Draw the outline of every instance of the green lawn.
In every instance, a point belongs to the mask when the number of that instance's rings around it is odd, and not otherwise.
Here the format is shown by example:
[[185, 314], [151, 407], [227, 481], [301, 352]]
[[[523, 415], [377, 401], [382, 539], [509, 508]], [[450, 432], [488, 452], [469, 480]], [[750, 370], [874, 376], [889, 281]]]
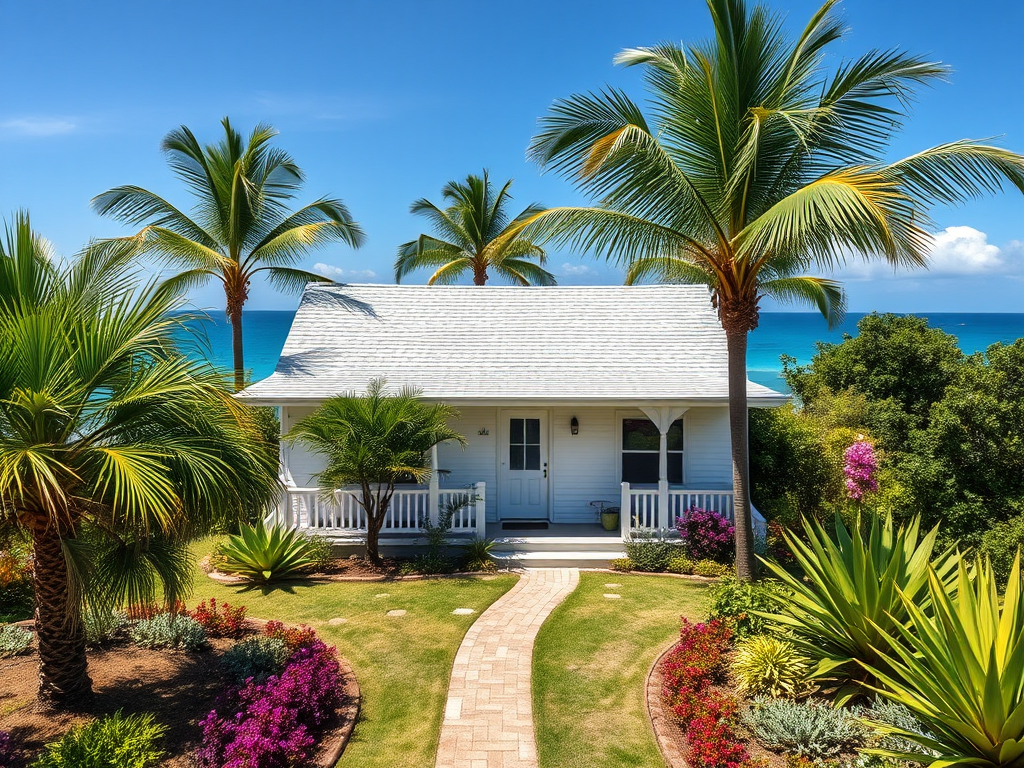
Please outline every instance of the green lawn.
[[[362, 714], [338, 768], [433, 768], [452, 663], [466, 631], [478, 615], [518, 580], [513, 574], [491, 577], [399, 582], [344, 582], [320, 584], [297, 583], [267, 591], [224, 586], [203, 577], [197, 579], [192, 602], [211, 597], [248, 606], [250, 616], [307, 624], [313, 627], [353, 665], [363, 693]], [[452, 615], [455, 608], [473, 608], [478, 613], [467, 616]], [[387, 617], [385, 613], [396, 608], [409, 612], [403, 617]], [[327, 624], [331, 618], [346, 618], [346, 623], [334, 626]]]
[[[705, 610], [705, 585], [682, 579], [626, 574], [582, 573], [579, 586], [552, 614], [540, 629], [533, 657], [533, 703], [541, 768], [665, 768], [644, 707], [644, 690], [647, 672], [656, 657], [678, 632], [680, 617], [703, 618]], [[621, 599], [605, 599], [604, 593], [621, 594]], [[608, 588], [605, 583], [618, 583], [620, 587]]]

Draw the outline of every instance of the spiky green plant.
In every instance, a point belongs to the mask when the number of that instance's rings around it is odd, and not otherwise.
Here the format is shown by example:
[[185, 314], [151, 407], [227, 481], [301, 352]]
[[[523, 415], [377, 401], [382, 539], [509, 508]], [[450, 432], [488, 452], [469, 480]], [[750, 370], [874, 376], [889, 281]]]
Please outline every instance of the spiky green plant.
[[807, 661], [789, 641], [770, 635], [754, 635], [739, 643], [732, 665], [732, 670], [740, 690], [748, 695], [768, 695], [774, 697], [795, 697], [807, 691], [810, 666]]
[[[1024, 585], [1019, 554], [1012, 565], [1004, 595], [1001, 599], [991, 563], [977, 561], [971, 570], [961, 561], [956, 574], [957, 588], [952, 596], [943, 575], [932, 568], [928, 572], [929, 611], [925, 611], [910, 593], [900, 595], [909, 621], [886, 633], [882, 665], [865, 665], [880, 682], [877, 693], [908, 708], [930, 734], [883, 724], [874, 725], [879, 731], [905, 739], [937, 754], [930, 768], [966, 765], [988, 768], [1020, 768], [1024, 763]], [[920, 754], [878, 750], [884, 756], [920, 761]]]
[[238, 535], [232, 535], [219, 551], [223, 558], [222, 570], [241, 576], [253, 582], [270, 583], [293, 575], [312, 566], [316, 561], [315, 545], [301, 531], [278, 524], [269, 526], [262, 522], [254, 526], [242, 524]]
[[897, 529], [891, 516], [871, 515], [866, 537], [859, 516], [849, 530], [837, 514], [833, 539], [818, 522], [804, 520], [806, 543], [792, 533], [784, 530], [784, 537], [805, 577], [800, 579], [772, 561], [764, 564], [793, 592], [779, 614], [761, 614], [791, 629], [795, 647], [816, 663], [811, 677], [831, 681], [839, 685], [838, 698], [842, 702], [866, 692], [865, 685], [875, 683], [873, 668], [887, 668], [880, 650], [886, 648], [886, 638], [909, 620], [906, 600], [924, 600], [928, 593], [929, 569], [933, 569], [942, 584], [951, 587], [960, 554], [951, 548], [934, 557], [938, 527], [921, 536], [919, 518]]
[[112, 715], [108, 715], [83, 725], [75, 726], [56, 741], [47, 745], [43, 753], [31, 764], [31, 768], [147, 768], [158, 765], [166, 753], [159, 746], [167, 731], [167, 727], [156, 722], [152, 714], [124, 714], [119, 710]]

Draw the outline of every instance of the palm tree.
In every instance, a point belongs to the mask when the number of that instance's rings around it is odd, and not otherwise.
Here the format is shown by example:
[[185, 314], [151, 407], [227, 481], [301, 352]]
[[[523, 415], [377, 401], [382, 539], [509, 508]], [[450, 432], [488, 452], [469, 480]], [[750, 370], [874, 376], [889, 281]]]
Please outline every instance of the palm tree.
[[93, 209], [130, 224], [146, 224], [135, 237], [147, 250], [183, 270], [172, 279], [177, 286], [191, 288], [214, 278], [222, 282], [226, 298], [226, 312], [232, 326], [233, 362], [236, 390], [245, 384], [242, 326], [242, 310], [247, 300], [251, 279], [262, 272], [277, 290], [300, 291], [310, 281], [330, 282], [328, 278], [292, 267], [311, 250], [338, 240], [358, 249], [366, 237], [341, 200], [322, 198], [291, 212], [286, 205], [302, 187], [304, 176], [289, 154], [270, 145], [277, 132], [264, 123], [257, 126], [246, 140], [223, 118], [224, 137], [217, 143], [203, 147], [185, 125], [168, 133], [161, 144], [171, 169], [197, 199], [191, 217], [154, 193], [135, 186], [116, 187], [93, 198]]
[[235, 401], [210, 365], [189, 360], [176, 350], [173, 335], [190, 317], [177, 314], [184, 302], [171, 287], [136, 280], [136, 255], [129, 241], [109, 241], [89, 248], [65, 266], [55, 259], [47, 242], [32, 230], [27, 214], [17, 214], [0, 247], [0, 427], [0, 529], [23, 531], [32, 540], [41, 703], [68, 706], [91, 693], [81, 615], [84, 604], [97, 608], [162, 598], [171, 602], [184, 595], [194, 568], [185, 549], [189, 540], [246, 511], [265, 509], [278, 487], [275, 458], [259, 440], [251, 409]]
[[482, 176], [469, 175], [464, 182], [449, 181], [442, 190], [442, 196], [449, 206], [443, 210], [425, 198], [415, 201], [409, 209], [412, 213], [426, 218], [433, 226], [436, 235], [421, 234], [416, 240], [405, 243], [399, 247], [395, 265], [396, 283], [413, 271], [425, 268], [436, 269], [427, 284], [451, 284], [471, 270], [475, 286], [487, 284], [489, 269], [511, 283], [521, 285], [555, 285], [555, 277], [543, 268], [547, 256], [540, 246], [525, 237], [506, 236], [517, 223], [544, 210], [538, 203], [532, 203], [510, 222], [505, 210], [510, 198], [511, 179], [496, 193], [484, 169]]
[[910, 267], [926, 266], [931, 240], [927, 211], [932, 204], [956, 203], [1000, 189], [1006, 181], [1024, 191], [1024, 159], [1010, 151], [967, 140], [945, 143], [891, 163], [884, 158], [887, 142], [900, 128], [916, 89], [946, 75], [945, 67], [899, 51], [871, 51], [829, 73], [823, 68], [827, 50], [844, 36], [845, 28], [834, 11], [837, 0], [826, 1], [795, 40], [782, 31], [782, 20], [763, 6], [748, 7], [742, 0], [707, 0], [715, 31], [713, 39], [687, 46], [670, 43], [622, 51], [617, 63], [643, 67], [652, 105], [652, 124], [623, 91], [608, 89], [554, 102], [528, 152], [540, 165], [564, 174], [600, 202], [592, 207], [551, 209], [521, 223], [514, 233], [571, 245], [627, 266], [627, 280], [656, 279], [707, 285], [727, 337], [729, 406], [735, 498], [737, 575], [750, 579], [753, 569], [748, 462], [746, 374], [747, 333], [757, 327], [761, 297], [814, 305], [833, 324], [844, 311], [844, 294], [840, 283], [803, 273], [834, 268], [855, 255]]
[[356, 484], [361, 490], [360, 503], [367, 517], [367, 558], [374, 564], [381, 564], [378, 547], [379, 533], [384, 521], [397, 483], [411, 478], [417, 482], [426, 482], [430, 476], [430, 451], [441, 442], [456, 441], [465, 447], [466, 439], [447, 425], [458, 416], [458, 411], [444, 404], [425, 404], [420, 401], [418, 391], [407, 387], [395, 393], [387, 393], [384, 379], [370, 381], [366, 395], [349, 394], [334, 397], [326, 401], [314, 412], [296, 424], [286, 437], [292, 441], [301, 440], [326, 458], [326, 466], [316, 477], [318, 485], [333, 496], [333, 489]]

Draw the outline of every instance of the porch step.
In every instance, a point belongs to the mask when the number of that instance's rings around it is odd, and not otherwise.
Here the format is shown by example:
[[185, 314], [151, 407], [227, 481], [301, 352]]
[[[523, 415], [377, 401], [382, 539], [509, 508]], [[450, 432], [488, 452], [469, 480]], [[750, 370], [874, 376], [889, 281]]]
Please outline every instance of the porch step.
[[621, 547], [621, 542], [617, 542], [620, 549], [611, 551], [605, 550], [597, 551], [577, 550], [513, 551], [504, 550], [492, 551], [491, 555], [500, 568], [514, 568], [518, 567], [539, 568], [568, 567], [591, 568], [609, 568], [613, 559], [624, 557], [625, 554]]
[[622, 540], [619, 535], [593, 536], [524, 536], [502, 535], [494, 538], [495, 549], [499, 551], [532, 553], [581, 551], [595, 553], [607, 553], [610, 558], [622, 556], [623, 547]]

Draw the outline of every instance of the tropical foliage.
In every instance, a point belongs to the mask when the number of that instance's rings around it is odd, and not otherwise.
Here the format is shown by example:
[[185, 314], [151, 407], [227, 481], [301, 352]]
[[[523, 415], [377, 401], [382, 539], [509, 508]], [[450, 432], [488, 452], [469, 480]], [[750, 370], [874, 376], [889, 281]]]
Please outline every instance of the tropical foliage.
[[276, 464], [261, 444], [249, 409], [232, 398], [213, 368], [180, 355], [173, 339], [188, 317], [179, 314], [183, 301], [172, 287], [139, 281], [134, 250], [126, 240], [97, 244], [66, 263], [57, 259], [46, 241], [32, 230], [27, 214], [18, 214], [0, 244], [0, 394], [0, 528], [19, 528], [31, 537], [41, 700], [51, 703], [68, 703], [89, 693], [83, 624], [79, 619], [83, 604], [151, 603], [160, 595], [172, 604], [186, 589], [194, 569], [185, 547], [189, 540], [253, 508], [264, 508], [277, 490]]
[[794, 697], [806, 691], [809, 665], [790, 642], [771, 635], [753, 635], [739, 644], [731, 667], [739, 690], [748, 695], [765, 695], [773, 697]]
[[449, 181], [442, 189], [442, 196], [448, 206], [443, 209], [426, 199], [418, 199], [410, 207], [411, 212], [428, 220], [434, 229], [434, 235], [422, 234], [416, 239], [399, 246], [395, 267], [396, 283], [412, 272], [422, 269], [435, 269], [427, 284], [451, 284], [470, 272], [476, 285], [485, 285], [491, 273], [511, 283], [521, 285], [555, 285], [555, 277], [543, 268], [546, 258], [546, 252], [529, 238], [513, 233], [513, 228], [520, 222], [544, 210], [538, 203], [532, 203], [510, 220], [506, 209], [511, 199], [510, 191], [512, 180], [507, 181], [497, 192], [485, 169], [482, 176], [469, 175], [464, 182]]
[[835, 535], [831, 538], [817, 521], [805, 521], [806, 543], [788, 531], [784, 536], [804, 577], [799, 578], [777, 564], [768, 561], [767, 566], [791, 592], [782, 610], [767, 616], [792, 631], [794, 646], [815, 664], [811, 677], [833, 681], [840, 687], [836, 699], [842, 703], [866, 692], [865, 686], [875, 685], [874, 670], [887, 668], [883, 654], [887, 636], [910, 617], [908, 606], [927, 597], [930, 572], [949, 588], [960, 556], [951, 550], [935, 555], [937, 528], [921, 536], [919, 519], [897, 529], [891, 516], [872, 515], [864, 535], [859, 515], [849, 529], [836, 515]]
[[159, 745], [167, 731], [167, 727], [156, 722], [152, 714], [123, 714], [119, 711], [83, 725], [75, 726], [60, 739], [47, 745], [43, 754], [32, 764], [32, 768], [147, 768], [158, 765], [166, 753]]
[[171, 169], [196, 199], [190, 216], [159, 195], [137, 186], [118, 186], [93, 198], [93, 209], [132, 225], [145, 224], [134, 238], [144, 249], [183, 271], [171, 278], [174, 286], [190, 288], [214, 279], [221, 281], [226, 295], [226, 312], [232, 325], [235, 389], [244, 387], [245, 373], [242, 338], [242, 309], [248, 298], [252, 278], [263, 275], [278, 290], [299, 291], [309, 282], [329, 279], [294, 267], [310, 251], [332, 242], [343, 242], [357, 249], [365, 240], [363, 232], [340, 199], [321, 198], [294, 211], [287, 208], [303, 185], [304, 175], [291, 156], [271, 143], [276, 133], [269, 125], [259, 124], [246, 139], [225, 117], [222, 121], [224, 136], [216, 143], [203, 146], [185, 125], [168, 133], [161, 144]]
[[653, 108], [651, 121], [624, 92], [611, 88], [556, 101], [529, 149], [536, 162], [568, 177], [601, 203], [592, 207], [554, 208], [529, 218], [515, 232], [572, 246], [625, 265], [628, 283], [649, 279], [706, 284], [726, 332], [729, 354], [730, 420], [734, 463], [737, 572], [743, 578], [753, 574], [753, 542], [749, 503], [745, 361], [748, 332], [757, 327], [761, 297], [814, 305], [832, 323], [841, 316], [846, 300], [838, 282], [806, 274], [835, 267], [855, 254], [901, 267], [924, 266], [932, 242], [928, 209], [934, 204], [951, 204], [999, 190], [1006, 182], [1024, 191], [1024, 158], [1003, 149], [967, 140], [948, 142], [891, 163], [887, 147], [902, 125], [916, 90], [946, 75], [946, 67], [903, 52], [874, 50], [826, 72], [826, 57], [844, 37], [846, 27], [836, 13], [837, 0], [827, 0], [794, 40], [785, 33], [780, 18], [761, 5], [749, 6], [741, 0], [707, 0], [715, 31], [713, 39], [687, 46], [669, 43], [623, 51], [615, 60], [623, 66], [643, 66]]
[[378, 540], [397, 483], [405, 481], [425, 482], [431, 474], [430, 457], [431, 449], [443, 442], [452, 441], [465, 445], [465, 438], [447, 425], [459, 417], [456, 410], [442, 403], [426, 404], [420, 401], [418, 390], [405, 387], [394, 393], [388, 392], [384, 379], [371, 380], [365, 395], [351, 394], [334, 397], [324, 402], [315, 412], [301, 420], [287, 435], [288, 440], [304, 442], [325, 458], [326, 466], [316, 477], [317, 485], [333, 495], [333, 489], [353, 485], [360, 489], [359, 500], [367, 519], [367, 557], [372, 563], [380, 564]]
[[220, 547], [219, 554], [224, 558], [219, 567], [226, 572], [236, 574], [254, 582], [271, 583], [310, 568], [315, 563], [312, 554], [313, 544], [309, 538], [297, 528], [288, 528], [280, 524], [270, 525], [260, 523], [254, 526], [243, 524], [238, 535], [232, 535], [226, 543]]

